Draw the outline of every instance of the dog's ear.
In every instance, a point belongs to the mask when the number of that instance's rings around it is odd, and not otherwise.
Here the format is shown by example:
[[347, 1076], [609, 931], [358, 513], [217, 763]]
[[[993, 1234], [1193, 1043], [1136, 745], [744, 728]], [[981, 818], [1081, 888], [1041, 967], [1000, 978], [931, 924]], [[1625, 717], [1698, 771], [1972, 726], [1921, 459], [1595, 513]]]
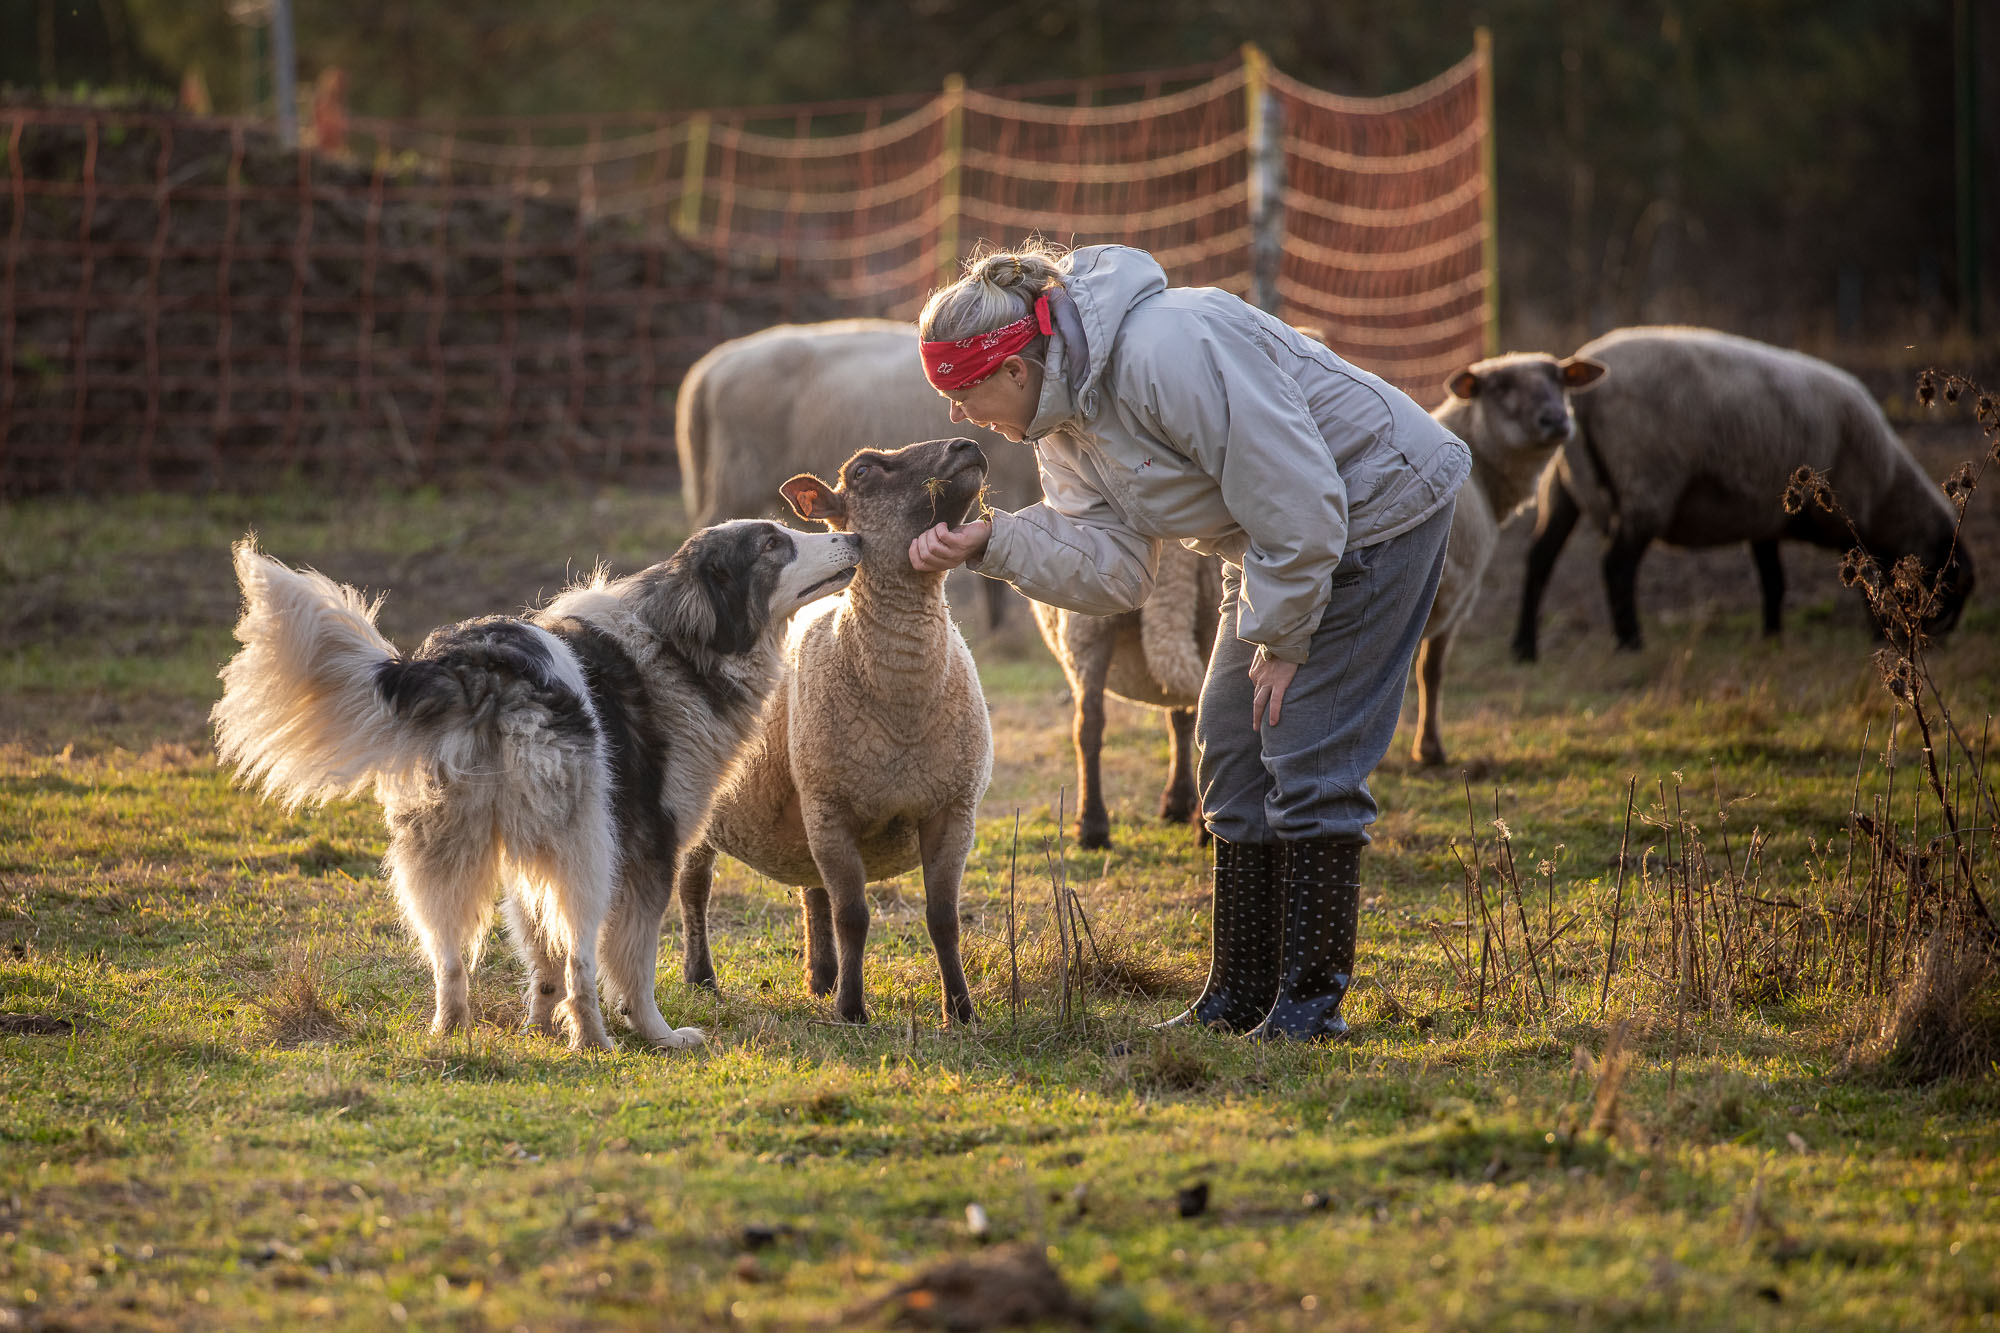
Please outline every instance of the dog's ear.
[[810, 473], [802, 473], [792, 477], [781, 486], [781, 493], [801, 519], [825, 522], [831, 526], [845, 520], [847, 515], [845, 498], [830, 484]]
[[698, 571], [699, 583], [709, 606], [712, 628], [707, 647], [720, 656], [743, 654], [755, 645], [768, 617], [769, 608], [762, 599], [752, 595], [750, 568], [739, 566], [735, 551], [713, 554], [702, 562]]

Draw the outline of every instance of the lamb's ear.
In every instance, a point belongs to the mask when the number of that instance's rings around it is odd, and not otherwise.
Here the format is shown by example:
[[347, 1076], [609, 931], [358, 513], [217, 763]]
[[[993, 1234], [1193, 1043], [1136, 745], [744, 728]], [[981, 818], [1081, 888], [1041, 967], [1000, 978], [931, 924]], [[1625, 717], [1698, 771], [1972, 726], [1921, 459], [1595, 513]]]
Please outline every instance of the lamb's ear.
[[1447, 382], [1448, 392], [1459, 399], [1470, 400], [1476, 396], [1481, 386], [1480, 378], [1471, 367], [1466, 367], [1455, 374]]
[[846, 519], [846, 502], [835, 488], [811, 473], [802, 473], [792, 477], [781, 486], [781, 493], [801, 519], [832, 523]]
[[1559, 363], [1559, 373], [1564, 388], [1568, 390], [1578, 390], [1590, 387], [1607, 372], [1607, 367], [1596, 361], [1582, 356], [1572, 356]]

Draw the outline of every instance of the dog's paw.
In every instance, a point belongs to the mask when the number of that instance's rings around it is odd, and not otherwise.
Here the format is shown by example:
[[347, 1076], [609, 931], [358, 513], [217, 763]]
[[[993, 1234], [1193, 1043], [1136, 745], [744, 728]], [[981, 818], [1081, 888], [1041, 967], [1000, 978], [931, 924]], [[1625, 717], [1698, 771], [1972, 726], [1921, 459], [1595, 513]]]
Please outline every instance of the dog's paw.
[[650, 1041], [646, 1048], [656, 1052], [666, 1052], [691, 1049], [704, 1045], [707, 1039], [704, 1030], [694, 1027], [684, 1027], [669, 1030], [668, 1034]]

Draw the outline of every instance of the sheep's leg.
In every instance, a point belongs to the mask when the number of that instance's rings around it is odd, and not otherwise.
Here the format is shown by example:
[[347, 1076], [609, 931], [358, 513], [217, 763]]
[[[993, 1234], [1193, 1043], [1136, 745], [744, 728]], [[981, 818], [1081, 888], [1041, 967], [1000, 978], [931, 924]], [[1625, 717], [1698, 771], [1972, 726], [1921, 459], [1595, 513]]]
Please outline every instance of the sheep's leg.
[[1198, 792], [1194, 774], [1194, 752], [1193, 731], [1196, 711], [1192, 708], [1177, 708], [1168, 710], [1170, 729], [1170, 762], [1169, 779], [1161, 799], [1160, 814], [1165, 821], [1176, 823], [1199, 822], [1200, 816]]
[[719, 989], [708, 938], [707, 915], [716, 850], [705, 842], [683, 853], [677, 875], [676, 889], [683, 925], [683, 981], [689, 985]]
[[1440, 766], [1447, 760], [1441, 739], [1441, 684], [1452, 633], [1448, 630], [1420, 641], [1416, 662], [1419, 726], [1412, 757], [1419, 765]]
[[1618, 648], [1625, 651], [1638, 651], [1643, 645], [1636, 603], [1636, 581], [1639, 564], [1650, 539], [1632, 537], [1620, 532], [1613, 535], [1603, 554], [1602, 573]]
[[835, 1012], [842, 1021], [861, 1023], [867, 1022], [862, 971], [870, 914], [866, 898], [866, 869], [861, 855], [836, 812], [809, 809], [804, 812], [808, 841], [828, 898], [837, 962]]
[[810, 994], [824, 998], [833, 992], [838, 973], [837, 955], [834, 945], [830, 896], [824, 887], [812, 887], [802, 890], [802, 912]]
[[1527, 557], [1517, 628], [1512, 647], [1516, 660], [1534, 662], [1538, 654], [1538, 628], [1540, 604], [1557, 559], [1580, 517], [1580, 510], [1574, 498], [1558, 479], [1551, 477], [1543, 487]]
[[1785, 592], [1785, 576], [1777, 539], [1750, 542], [1762, 593], [1763, 631], [1767, 637], [1779, 636], [1782, 628], [1782, 609]]
[[1101, 760], [1105, 715], [1104, 694], [1114, 641], [1107, 635], [1103, 644], [1093, 645], [1089, 658], [1075, 663], [1070, 678], [1075, 701], [1073, 736], [1078, 766], [1078, 810], [1077, 837], [1080, 848], [1101, 849], [1111, 846], [1108, 814], [1102, 793]]
[[975, 810], [969, 806], [942, 811], [920, 824], [919, 839], [925, 891], [927, 925], [941, 976], [943, 1013], [948, 1023], [970, 1026], [976, 1019], [961, 959], [959, 905], [964, 864], [975, 837]]
[[1014, 595], [1010, 586], [1000, 580], [981, 578], [982, 591], [985, 602], [987, 627], [989, 631], [998, 631], [1005, 626], [1010, 602]]

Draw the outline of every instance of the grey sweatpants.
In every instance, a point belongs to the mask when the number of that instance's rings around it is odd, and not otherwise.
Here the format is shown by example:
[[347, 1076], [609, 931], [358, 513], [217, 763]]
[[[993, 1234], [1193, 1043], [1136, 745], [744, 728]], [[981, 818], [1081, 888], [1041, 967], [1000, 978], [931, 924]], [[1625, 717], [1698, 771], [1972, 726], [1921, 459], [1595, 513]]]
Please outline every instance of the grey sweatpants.
[[1238, 844], [1313, 837], [1334, 837], [1365, 842], [1378, 809], [1366, 781], [1392, 742], [1411, 664], [1440, 582], [1453, 507], [1449, 504], [1415, 528], [1380, 543], [1346, 551], [1331, 581], [1331, 595], [1304, 662], [1284, 693], [1278, 725], [1257, 730], [1252, 727], [1253, 687], [1247, 675], [1255, 647], [1236, 637], [1241, 571], [1225, 565], [1220, 621], [1197, 715], [1198, 781], [1206, 824], [1215, 837]]

